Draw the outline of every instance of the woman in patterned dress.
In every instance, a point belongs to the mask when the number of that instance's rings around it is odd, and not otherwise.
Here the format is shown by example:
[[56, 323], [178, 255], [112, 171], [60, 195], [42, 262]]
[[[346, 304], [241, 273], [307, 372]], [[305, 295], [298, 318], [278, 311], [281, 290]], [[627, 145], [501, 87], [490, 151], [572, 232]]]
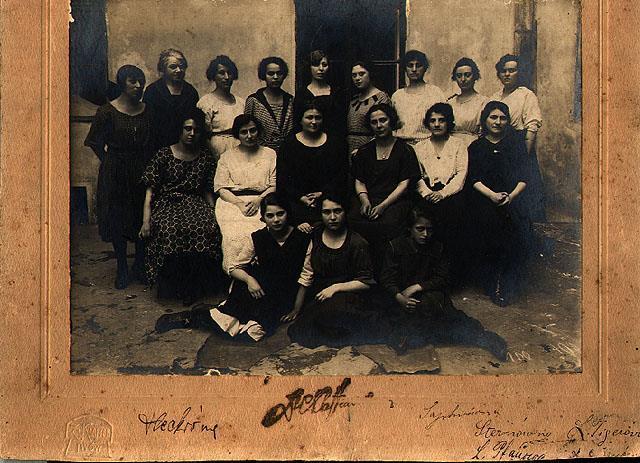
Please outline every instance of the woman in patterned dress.
[[281, 145], [293, 128], [293, 115], [294, 109], [293, 96], [282, 89], [282, 85], [288, 74], [288, 65], [282, 58], [273, 56], [262, 59], [258, 67], [258, 79], [265, 81], [266, 85], [247, 98], [244, 113], [254, 117], [262, 127], [262, 132], [260, 136], [260, 144], [273, 150], [278, 151]]
[[147, 277], [151, 285], [158, 282], [158, 297], [178, 295], [185, 305], [190, 305], [216, 284], [215, 277], [221, 259], [220, 242], [220, 231], [215, 219], [212, 181], [216, 167], [216, 161], [203, 146], [202, 139], [205, 128], [204, 115], [200, 110], [196, 109], [184, 116], [181, 135], [178, 143], [160, 149], [149, 164], [141, 180], [147, 188], [144, 206], [143, 222], [139, 236], [148, 239], [146, 262]]
[[97, 193], [97, 211], [99, 230], [102, 240], [113, 243], [117, 264], [116, 289], [124, 289], [129, 284], [129, 271], [127, 261], [127, 241], [135, 241], [135, 258], [133, 269], [135, 277], [144, 281], [144, 246], [138, 235], [142, 219], [142, 206], [144, 199], [144, 187], [138, 182], [152, 153], [153, 133], [153, 116], [149, 107], [140, 101], [145, 83], [144, 73], [137, 67], [130, 65], [125, 65], [118, 70], [116, 80], [122, 95], [98, 109], [85, 142], [95, 153], [101, 161], [98, 178]]
[[215, 87], [213, 91], [203, 96], [197, 103], [197, 107], [205, 113], [207, 128], [207, 143], [213, 155], [218, 159], [223, 152], [238, 145], [238, 141], [232, 136], [231, 129], [235, 117], [243, 113], [245, 105], [245, 100], [231, 93], [233, 82], [238, 79], [238, 70], [236, 65], [227, 55], [219, 55], [210, 62], [205, 75], [209, 81], [214, 83]]
[[215, 175], [214, 190], [219, 196], [216, 206], [216, 216], [222, 232], [223, 269], [229, 273], [231, 263], [250, 239], [251, 233], [262, 228], [263, 224], [258, 213], [261, 199], [276, 189], [276, 154], [274, 150], [258, 144], [262, 129], [260, 122], [255, 117], [243, 114], [235, 118], [232, 128], [233, 136], [240, 140], [240, 145], [225, 152], [220, 158]]
[[351, 74], [352, 82], [357, 92], [351, 100], [348, 107], [347, 124], [348, 136], [347, 134], [348, 147], [350, 155], [354, 155], [357, 149], [372, 139], [373, 135], [367, 117], [367, 113], [373, 105], [390, 102], [389, 96], [383, 91], [374, 86], [372, 82], [372, 66], [369, 62], [359, 61], [352, 66]]

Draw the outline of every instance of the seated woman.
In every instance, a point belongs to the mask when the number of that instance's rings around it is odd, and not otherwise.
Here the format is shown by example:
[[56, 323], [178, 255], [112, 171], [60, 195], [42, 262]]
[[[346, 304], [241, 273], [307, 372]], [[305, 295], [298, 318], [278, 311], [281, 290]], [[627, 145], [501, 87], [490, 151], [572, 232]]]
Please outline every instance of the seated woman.
[[449, 268], [443, 245], [434, 238], [434, 223], [423, 204], [411, 209], [407, 222], [407, 233], [391, 241], [388, 246], [380, 279], [381, 286], [385, 289], [389, 297], [387, 304], [391, 309], [388, 313], [393, 329], [391, 345], [401, 354], [405, 353], [407, 348], [434, 343], [473, 345], [485, 348], [504, 361], [506, 357], [506, 342], [494, 333], [486, 331], [480, 323], [454, 307], [449, 295]]
[[308, 233], [312, 231], [314, 225], [321, 221], [318, 201], [324, 192], [329, 191], [345, 192], [347, 185], [348, 161], [345, 143], [335, 136], [326, 134], [323, 129], [324, 117], [320, 106], [313, 101], [304, 105], [300, 122], [302, 130], [287, 139], [278, 154], [277, 167], [277, 191], [285, 196], [292, 205], [292, 220], [303, 231]]
[[275, 191], [276, 181], [276, 154], [272, 149], [258, 145], [258, 141], [262, 127], [255, 117], [242, 114], [233, 119], [232, 135], [240, 141], [240, 145], [224, 152], [219, 161], [214, 180], [214, 191], [220, 196], [214, 209], [222, 234], [223, 269], [229, 273], [231, 262], [250, 239], [251, 233], [262, 228], [259, 212], [260, 202], [268, 193]]
[[221, 258], [220, 243], [220, 233], [214, 213], [213, 188], [212, 180], [216, 166], [215, 160], [201, 144], [205, 125], [203, 113], [196, 108], [184, 116], [181, 136], [176, 144], [160, 149], [148, 165], [141, 180], [146, 187], [142, 225], [139, 236], [148, 239], [146, 260], [145, 264], [148, 281], [152, 284], [158, 281], [158, 297], [169, 296], [175, 294], [183, 298], [184, 305], [190, 305], [211, 288]]
[[422, 178], [417, 182], [416, 190], [435, 218], [441, 225], [439, 238], [446, 246], [451, 256], [455, 257], [456, 269], [459, 261], [457, 253], [461, 246], [464, 237], [460, 235], [463, 211], [460, 192], [463, 188], [467, 174], [468, 160], [466, 145], [462, 139], [450, 135], [456, 124], [454, 120], [452, 107], [445, 103], [436, 103], [427, 110], [424, 120], [424, 124], [431, 133], [430, 137], [415, 146], [415, 151], [422, 170]]
[[282, 58], [273, 56], [262, 59], [258, 67], [258, 78], [265, 82], [266, 86], [258, 90], [247, 98], [244, 113], [254, 117], [264, 127], [260, 137], [260, 144], [271, 149], [278, 151], [281, 145], [293, 128], [293, 96], [282, 89], [282, 85], [288, 74], [288, 65]]
[[326, 192], [320, 200], [323, 227], [315, 231], [308, 249], [299, 281], [300, 285], [293, 310], [281, 320], [285, 322], [294, 321], [287, 331], [291, 340], [306, 347], [314, 348], [320, 345], [339, 346], [369, 342], [369, 337], [376, 332], [372, 318], [373, 312], [365, 312], [368, 304], [363, 294], [374, 282], [371, 262], [366, 241], [359, 235], [347, 227], [345, 203], [339, 196]]
[[412, 183], [421, 177], [419, 166], [414, 149], [405, 142], [395, 137], [392, 132], [401, 126], [395, 109], [388, 104], [384, 103], [372, 106], [367, 114], [367, 120], [376, 138], [361, 147], [353, 159], [352, 174], [355, 179], [355, 188], [357, 199], [349, 218], [351, 227], [365, 238], [371, 246], [376, 270], [379, 269], [386, 242], [402, 233], [404, 219], [411, 206], [407, 193]]
[[210, 330], [238, 340], [258, 341], [264, 337], [272, 334], [280, 323], [280, 319], [293, 309], [298, 289], [298, 281], [309, 243], [309, 237], [288, 224], [289, 204], [275, 193], [270, 193], [261, 200], [260, 213], [266, 227], [252, 233], [251, 238], [232, 265], [230, 273], [234, 280], [229, 298], [217, 307], [199, 308], [190, 311], [162, 315], [156, 323], [156, 331], [161, 333], [176, 328], [192, 328]]
[[232, 136], [231, 127], [236, 116], [244, 113], [245, 100], [231, 93], [233, 82], [238, 79], [238, 70], [236, 65], [227, 55], [219, 55], [209, 63], [206, 73], [207, 79], [215, 84], [214, 90], [200, 98], [196, 106], [205, 112], [207, 128], [207, 141], [212, 154], [218, 159], [223, 152], [238, 145], [238, 141]]
[[474, 212], [474, 228], [478, 236], [474, 241], [480, 246], [482, 263], [485, 267], [481, 273], [486, 277], [485, 287], [494, 303], [502, 307], [507, 306], [516, 294], [522, 274], [523, 268], [531, 246], [531, 225], [529, 217], [528, 204], [524, 195], [529, 181], [530, 167], [530, 159], [523, 141], [511, 128], [509, 107], [504, 103], [491, 100], [485, 107], [481, 115], [483, 136], [469, 146], [469, 183], [472, 187], [470, 210]]

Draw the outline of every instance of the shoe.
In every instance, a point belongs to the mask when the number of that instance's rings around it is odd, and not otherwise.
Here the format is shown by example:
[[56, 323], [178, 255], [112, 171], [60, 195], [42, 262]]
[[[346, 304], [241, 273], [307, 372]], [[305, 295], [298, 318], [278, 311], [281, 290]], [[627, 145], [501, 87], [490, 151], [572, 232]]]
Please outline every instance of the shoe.
[[114, 286], [115, 286], [115, 289], [121, 290], [126, 288], [128, 286], [129, 282], [129, 277], [128, 270], [122, 271], [118, 270], [117, 274]]
[[495, 356], [498, 359], [502, 361], [507, 361], [507, 345], [503, 338], [493, 332], [485, 330], [480, 335], [478, 338], [477, 343], [478, 346], [485, 349]]
[[190, 327], [191, 311], [182, 311], [184, 312], [166, 314], [162, 315], [157, 321], [155, 327], [155, 331], [158, 333], [162, 333], [167, 332], [174, 329], [184, 329]]

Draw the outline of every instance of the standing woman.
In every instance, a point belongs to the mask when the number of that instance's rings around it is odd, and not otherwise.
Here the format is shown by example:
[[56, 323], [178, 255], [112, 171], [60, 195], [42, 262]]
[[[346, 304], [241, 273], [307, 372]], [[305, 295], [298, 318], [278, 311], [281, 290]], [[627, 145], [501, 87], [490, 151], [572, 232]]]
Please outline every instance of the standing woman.
[[196, 106], [204, 112], [207, 129], [206, 139], [210, 150], [214, 156], [219, 159], [220, 155], [227, 150], [238, 145], [238, 141], [232, 136], [231, 129], [234, 118], [244, 112], [245, 100], [231, 93], [233, 82], [238, 79], [238, 69], [234, 62], [226, 55], [219, 55], [210, 62], [205, 75], [209, 81], [214, 83], [215, 87], [213, 91], [202, 96]]
[[395, 137], [393, 131], [399, 129], [399, 120], [395, 109], [387, 103], [373, 105], [365, 116], [375, 135], [375, 139], [361, 147], [353, 159], [352, 174], [355, 179], [355, 189], [357, 196], [356, 205], [350, 215], [351, 226], [371, 244], [375, 268], [379, 269], [386, 242], [402, 233], [404, 219], [410, 208], [410, 201], [407, 194], [412, 183], [420, 178], [420, 170], [414, 149], [404, 141]]
[[476, 241], [483, 251], [483, 263], [485, 268], [481, 275], [486, 276], [485, 287], [495, 305], [503, 307], [509, 304], [516, 295], [531, 242], [530, 236], [531, 226], [529, 218], [528, 203], [523, 195], [528, 188], [530, 169], [530, 157], [521, 138], [511, 128], [510, 110], [506, 104], [496, 101], [490, 101], [483, 110], [481, 117], [483, 136], [469, 146], [469, 184], [473, 187], [471, 211], [475, 214], [475, 228], [479, 235]]
[[529, 212], [534, 222], [544, 222], [546, 218], [544, 196], [544, 189], [536, 152], [536, 143], [537, 135], [542, 123], [542, 117], [537, 96], [527, 87], [520, 85], [523, 71], [519, 56], [508, 54], [500, 58], [495, 66], [498, 77], [503, 85], [503, 90], [493, 95], [490, 99], [504, 102], [509, 108], [511, 116], [511, 125], [524, 141], [528, 153], [531, 158], [531, 176], [528, 190]]
[[265, 81], [266, 85], [247, 98], [244, 111], [246, 115], [253, 116], [262, 127], [262, 131], [259, 144], [277, 151], [293, 128], [293, 96], [285, 91], [281, 87], [288, 74], [288, 65], [282, 58], [273, 56], [262, 59], [258, 67], [258, 79]]
[[352, 66], [351, 74], [352, 82], [356, 90], [356, 93], [349, 103], [347, 116], [348, 144], [349, 154], [352, 155], [363, 145], [371, 140], [372, 136], [367, 114], [372, 106], [383, 103], [389, 103], [390, 100], [387, 94], [372, 84], [372, 66], [369, 62], [359, 61]]
[[309, 57], [311, 81], [308, 85], [296, 91], [295, 100], [295, 117], [294, 124], [298, 130], [303, 110], [308, 103], [313, 102], [317, 104], [322, 112], [324, 117], [323, 130], [328, 134], [344, 137], [346, 128], [346, 115], [345, 111], [346, 103], [344, 96], [344, 92], [340, 90], [334, 85], [329, 82], [330, 66], [329, 58], [325, 52], [321, 50], [314, 50]]
[[277, 193], [284, 195], [293, 206], [290, 221], [306, 233], [312, 232], [313, 226], [321, 221], [319, 199], [323, 193], [330, 191], [346, 194], [347, 188], [348, 162], [345, 142], [333, 134], [327, 134], [323, 129], [325, 118], [320, 105], [314, 101], [305, 104], [301, 110], [301, 131], [289, 137], [278, 154], [277, 171]]
[[158, 283], [158, 297], [182, 297], [184, 305], [190, 305], [205, 293], [215, 283], [221, 255], [220, 248], [220, 233], [214, 216], [212, 182], [216, 164], [215, 160], [204, 147], [203, 136], [205, 128], [204, 115], [199, 109], [193, 109], [191, 113], [185, 113], [180, 138], [177, 143], [160, 149], [148, 165], [141, 181], [147, 187], [144, 205], [144, 217], [139, 236], [149, 239], [147, 248], [146, 265], [148, 279], [151, 284]]
[[412, 144], [427, 138], [429, 134], [428, 130], [422, 123], [425, 111], [436, 103], [445, 101], [445, 95], [439, 87], [425, 82], [424, 77], [430, 65], [426, 55], [422, 52], [417, 50], [409, 50], [401, 61], [408, 80], [408, 85], [404, 88], [398, 89], [392, 96], [392, 103], [404, 125], [396, 131], [395, 135]]
[[452, 106], [455, 120], [455, 128], [452, 133], [456, 137], [461, 138], [467, 146], [477, 139], [480, 135], [480, 115], [485, 105], [489, 99], [475, 90], [475, 82], [480, 79], [480, 72], [476, 63], [470, 58], [463, 57], [456, 62], [453, 68], [451, 79], [456, 82], [461, 92], [451, 96], [446, 102]]
[[219, 160], [214, 181], [214, 192], [219, 195], [215, 210], [222, 234], [223, 269], [229, 273], [231, 263], [249, 240], [251, 233], [261, 228], [263, 224], [258, 213], [261, 200], [270, 193], [275, 191], [276, 183], [276, 154], [274, 150], [258, 144], [262, 129], [259, 121], [253, 116], [242, 114], [234, 119], [232, 130], [234, 137], [239, 140], [240, 145], [224, 152]]
[[129, 273], [127, 261], [127, 241], [135, 241], [135, 259], [133, 267], [134, 276], [144, 282], [144, 251], [143, 242], [137, 237], [142, 221], [142, 208], [145, 192], [139, 180], [153, 151], [153, 116], [149, 107], [140, 101], [145, 84], [145, 74], [137, 67], [130, 65], [123, 65], [117, 72], [116, 80], [122, 94], [114, 100], [102, 106], [98, 109], [85, 142], [95, 153], [101, 161], [98, 178], [97, 193], [97, 210], [99, 233], [103, 241], [111, 242], [115, 252], [117, 264], [116, 289], [125, 289], [129, 282]]
[[184, 80], [188, 65], [184, 54], [178, 50], [170, 48], [160, 52], [157, 70], [161, 74], [161, 78], [149, 85], [145, 91], [143, 101], [149, 105], [154, 111], [154, 124], [157, 135], [156, 146], [158, 148], [169, 146], [176, 143], [181, 136], [183, 117], [195, 108], [199, 98], [197, 90], [190, 84]]

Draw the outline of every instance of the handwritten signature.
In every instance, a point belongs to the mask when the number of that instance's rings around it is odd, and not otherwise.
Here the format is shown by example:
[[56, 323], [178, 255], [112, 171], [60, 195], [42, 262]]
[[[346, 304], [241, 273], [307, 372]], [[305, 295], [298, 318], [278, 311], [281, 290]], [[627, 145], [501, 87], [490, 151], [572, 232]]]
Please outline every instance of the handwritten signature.
[[[164, 432], [172, 434], [197, 432], [204, 433], [210, 433], [215, 441], [217, 437], [218, 424], [207, 424], [200, 420], [190, 420], [189, 416], [192, 410], [192, 407], [187, 407], [179, 418], [167, 418], [169, 413], [165, 411], [156, 416], [155, 412], [149, 419], [146, 414], [138, 414], [138, 419], [145, 427], [145, 435], [155, 432]], [[201, 406], [201, 413], [203, 410]]]
[[332, 415], [338, 410], [355, 406], [355, 403], [347, 401], [345, 391], [351, 383], [351, 378], [345, 378], [340, 385], [336, 387], [335, 391], [329, 386], [319, 389], [314, 393], [305, 394], [304, 388], [299, 388], [284, 397], [288, 398], [288, 403], [279, 403], [267, 411], [261, 422], [264, 427], [269, 427], [274, 425], [284, 417], [289, 423], [296, 412], [301, 415], [308, 413], [314, 414], [325, 413], [327, 418]]
[[427, 421], [426, 429], [431, 429], [436, 423], [454, 419], [472, 416], [497, 416], [501, 414], [495, 409], [491, 410], [477, 409], [474, 405], [470, 409], [466, 409], [458, 403], [452, 405], [450, 410], [440, 411], [441, 406], [438, 401], [434, 401], [434, 403], [429, 406], [424, 408], [424, 412], [419, 415], [419, 419], [426, 419]]

